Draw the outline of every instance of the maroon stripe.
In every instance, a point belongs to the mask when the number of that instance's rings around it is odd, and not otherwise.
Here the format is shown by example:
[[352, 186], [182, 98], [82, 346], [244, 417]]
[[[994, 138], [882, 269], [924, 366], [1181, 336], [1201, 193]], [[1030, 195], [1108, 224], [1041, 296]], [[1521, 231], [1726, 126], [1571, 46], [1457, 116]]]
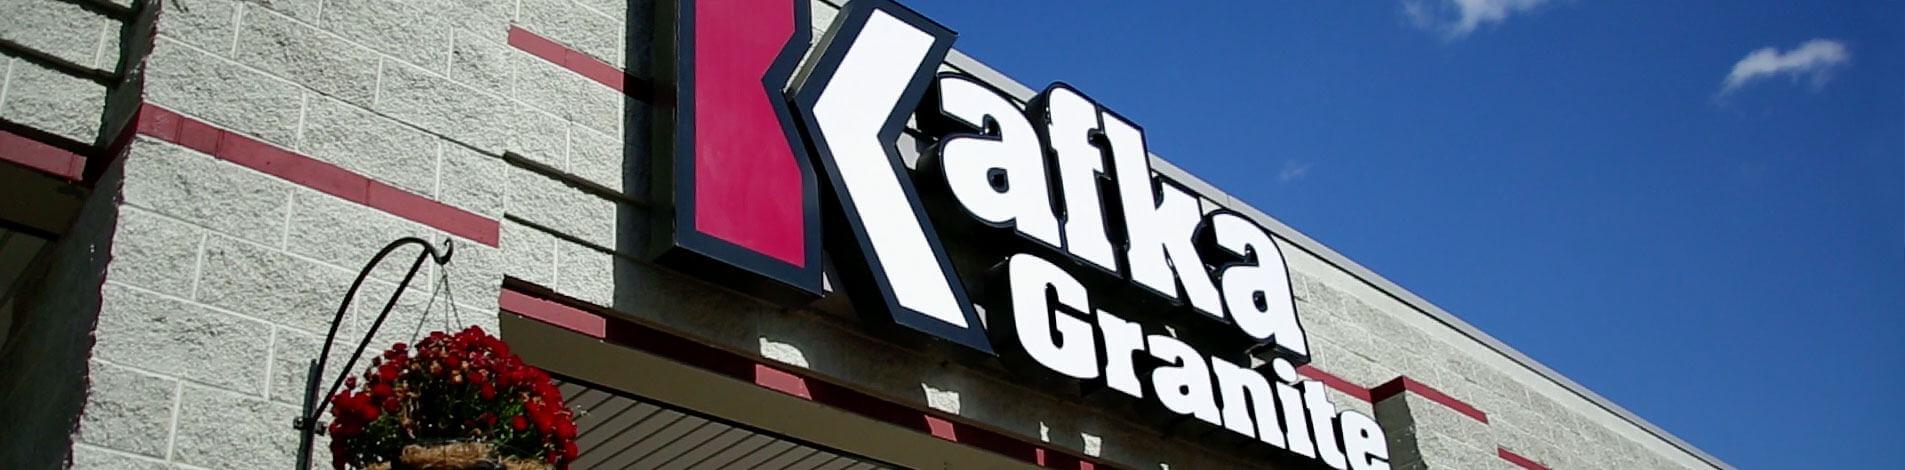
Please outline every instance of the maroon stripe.
[[515, 25], [511, 25], [508, 35], [508, 44], [531, 55], [576, 73], [619, 92], [640, 98], [651, 98], [645, 86], [638, 86], [632, 92], [628, 84], [645, 85], [642, 81], [627, 74], [623, 69], [588, 55], [580, 51]]
[[599, 339], [607, 337], [607, 322], [601, 317], [508, 289], [502, 289], [499, 298], [499, 309], [512, 312], [563, 328]]
[[1305, 365], [1298, 368], [1299, 374], [1318, 381], [1334, 389], [1366, 402], [1375, 403], [1405, 392], [1412, 392], [1426, 399], [1483, 423], [1489, 422], [1485, 412], [1426, 384], [1406, 376], [1400, 376], [1386, 383], [1367, 389], [1311, 365]]
[[79, 181], [85, 166], [86, 157], [29, 137], [0, 129], [0, 160], [7, 161], [73, 181]]
[[1372, 402], [1371, 391], [1313, 366], [1307, 364], [1298, 368], [1299, 375], [1311, 378], [1341, 392], [1366, 402]]
[[499, 246], [500, 225], [498, 221], [391, 186], [338, 166], [233, 132], [222, 129], [147, 102], [139, 112], [138, 133], [170, 142], [337, 197], [370, 207], [493, 247]]
[[1401, 376], [1371, 390], [1373, 401], [1380, 401], [1407, 391], [1444, 406], [1483, 423], [1489, 423], [1486, 413], [1467, 403], [1450, 396], [1443, 392], [1406, 376]]
[[566, 65], [566, 55], [569, 49], [560, 44], [512, 24], [508, 32], [507, 41], [509, 45], [537, 57], [558, 65]]
[[494, 220], [373, 180], [368, 183], [368, 195], [367, 204], [395, 215], [446, 231], [466, 237], [492, 247], [498, 246], [500, 237], [500, 223]]
[[1533, 460], [1514, 453], [1505, 448], [1498, 447], [1498, 457], [1503, 460], [1528, 470], [1549, 470], [1547, 467]]
[[755, 367], [755, 376], [754, 383], [758, 385], [804, 399], [812, 400], [813, 396], [807, 385], [806, 379], [792, 373], [758, 363]]

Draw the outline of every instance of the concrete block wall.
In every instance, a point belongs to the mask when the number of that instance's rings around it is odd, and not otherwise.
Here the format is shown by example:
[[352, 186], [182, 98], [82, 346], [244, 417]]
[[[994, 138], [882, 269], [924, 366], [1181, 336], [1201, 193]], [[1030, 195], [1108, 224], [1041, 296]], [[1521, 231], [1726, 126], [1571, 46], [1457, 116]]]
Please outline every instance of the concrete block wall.
[[[107, 85], [53, 67], [48, 61], [62, 62], [75, 67], [103, 72], [114, 70], [120, 58], [120, 35], [127, 22], [76, 2], [53, 0], [0, 0], [0, 11], [8, 12], [0, 20], [0, 41], [23, 48], [0, 55], [4, 70], [0, 75], [0, 118], [85, 143], [92, 143], [98, 138], [102, 123]], [[130, 7], [130, 0], [122, 0], [126, 7]]]
[[[68, 214], [61, 208], [41, 206], [30, 209], [59, 214], [34, 227], [56, 238], [44, 256], [63, 260], [31, 282], [13, 286], [16, 304], [0, 350], [0, 396], [10, 397], [0, 404], [0, 435], [0, 468], [49, 468], [63, 462], [77, 415], [87, 399], [86, 359], [90, 353], [101, 280], [117, 225], [114, 193], [90, 194], [79, 188], [68, 189], [78, 211]], [[84, 172], [84, 157], [72, 149], [101, 145], [114, 134], [104, 131], [112, 108], [107, 97], [120, 83], [125, 33], [133, 28], [135, 4], [129, 0], [94, 2], [50, 0], [0, 0], [0, 80], [0, 161], [0, 165], [22, 165], [71, 181]], [[96, 185], [114, 188], [120, 177], [117, 173], [94, 174]], [[70, 226], [53, 226], [52, 220], [70, 216]], [[35, 205], [68, 196], [35, 199]]]
[[[373, 346], [408, 340], [427, 309], [436, 312], [425, 330], [443, 327], [444, 304], [454, 303], [463, 323], [494, 327], [498, 287], [507, 275], [722, 345], [786, 362], [924, 408], [932, 408], [1131, 468], [1216, 468], [1248, 465], [1235, 451], [1134, 421], [1128, 412], [1087, 405], [1026, 387], [1003, 370], [953, 363], [920, 348], [869, 335], [850, 319], [814, 309], [781, 309], [644, 263], [635, 255], [645, 236], [648, 127], [647, 75], [649, 3], [607, 0], [311, 1], [167, 0], [160, 11], [145, 66], [140, 134], [124, 157], [123, 184], [102, 186], [98, 225], [112, 262], [98, 270], [96, 344], [83, 362], [91, 387], [70, 450], [74, 467], [250, 468], [288, 466], [295, 441], [288, 425], [301, 397], [302, 371], [349, 279], [382, 244], [402, 234], [457, 241], [446, 293], [432, 287], [440, 272], [428, 266]], [[1303, 247], [1287, 245], [1304, 322], [1316, 347], [1315, 370], [1336, 378], [1335, 403], [1377, 416], [1391, 433], [1397, 468], [1512, 468], [1502, 449], [1552, 468], [1704, 468], [1697, 460], [1444, 324]], [[361, 334], [415, 251], [405, 250], [375, 273], [342, 336]], [[1200, 188], [1217, 203], [1283, 226], [1161, 161], [1158, 170]], [[1023, 96], [1031, 90], [967, 58], [948, 64]], [[1441, 401], [1411, 390], [1375, 399], [1374, 389], [1405, 375], [1441, 391]], [[0, 91], [0, 118], [5, 116], [17, 83], [39, 83], [15, 63]], [[56, 88], [24, 101], [77, 102], [89, 91]], [[814, 3], [815, 31], [830, 23], [838, 5]], [[1448, 396], [1486, 413], [1486, 423], [1448, 407]], [[35, 36], [74, 29], [38, 25], [5, 29]]]
[[[514, 74], [504, 52], [516, 2], [418, 4], [410, 2], [259, 2], [180, 0], [164, 3], [145, 65], [140, 132], [124, 156], [125, 185], [99, 189], [117, 203], [111, 263], [98, 290], [97, 342], [86, 365], [92, 388], [69, 451], [75, 468], [255, 468], [290, 466], [297, 439], [289, 426], [303, 397], [305, 371], [351, 278], [383, 244], [403, 235], [455, 242], [454, 260], [446, 269], [426, 265], [373, 342], [372, 353], [422, 332], [474, 324], [494, 330], [501, 269], [497, 235], [509, 172], [502, 156], [514, 119], [533, 110], [509, 98]], [[418, 250], [405, 247], [374, 271], [339, 336], [361, 337]], [[337, 376], [347, 353], [332, 356], [329, 377]], [[566, 152], [566, 125], [558, 136]]]
[[[128, 463], [194, 468], [250, 468], [290, 466], [297, 439], [289, 426], [302, 401], [307, 361], [315, 357], [339, 301], [363, 262], [392, 237], [411, 235], [441, 241], [446, 233], [372, 208], [354, 204], [178, 144], [147, 136], [134, 141], [126, 161], [112, 259], [99, 292], [101, 302], [90, 364], [92, 391], [72, 445], [74, 467], [112, 468]], [[420, 321], [425, 332], [469, 323], [495, 329], [495, 294], [496, 270], [485, 263], [488, 248], [466, 239], [457, 239], [456, 255], [449, 268], [450, 289], [438, 289], [438, 268], [425, 268], [374, 340], [373, 353], [397, 341], [412, 341]], [[360, 337], [419, 250], [406, 247], [373, 272], [339, 334], [348, 339]], [[329, 377], [337, 375], [350, 345], [345, 342], [331, 360]], [[451, 324], [451, 304], [461, 322]]]

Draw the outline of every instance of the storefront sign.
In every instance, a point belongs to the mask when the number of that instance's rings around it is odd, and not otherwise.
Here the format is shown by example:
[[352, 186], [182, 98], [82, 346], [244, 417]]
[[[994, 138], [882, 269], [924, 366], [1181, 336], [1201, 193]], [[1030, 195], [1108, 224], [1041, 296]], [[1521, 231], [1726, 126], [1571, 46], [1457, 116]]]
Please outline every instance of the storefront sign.
[[[1370, 417], [1333, 407], [1319, 383], [1301, 380], [1294, 365], [1307, 362], [1310, 350], [1295, 309], [1283, 255], [1267, 230], [1235, 212], [1206, 207], [1198, 193], [1151, 171], [1142, 129], [1068, 86], [1055, 83], [1023, 107], [1003, 92], [958, 73], [937, 73], [955, 38], [950, 30], [887, 0], [854, 0], [841, 13], [796, 78], [792, 69], [807, 45], [805, 1], [679, 0], [672, 46], [677, 106], [667, 154], [656, 173], [658, 193], [673, 209], [658, 234], [658, 260], [774, 299], [818, 294], [822, 281], [820, 247], [830, 253], [839, 284], [862, 313], [1010, 361], [1025, 362], [1098, 388], [1342, 469], [1387, 469], [1388, 452], [1382, 431]], [[899, 147], [909, 116], [924, 133], [917, 170], [908, 170]], [[1271, 353], [1260, 366], [1246, 347]]]

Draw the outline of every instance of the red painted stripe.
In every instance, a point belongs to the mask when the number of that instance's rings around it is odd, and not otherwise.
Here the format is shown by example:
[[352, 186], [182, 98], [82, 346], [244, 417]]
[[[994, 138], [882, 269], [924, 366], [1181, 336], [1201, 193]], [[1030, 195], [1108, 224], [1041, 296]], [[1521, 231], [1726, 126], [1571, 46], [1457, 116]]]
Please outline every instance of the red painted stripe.
[[[931, 415], [924, 415], [923, 418], [931, 434], [936, 437], [953, 442], [959, 442], [958, 436], [955, 428], [954, 423]], [[1042, 449], [1038, 449], [1039, 451], [1035, 453], [1040, 460], [1042, 460], [1043, 454]]]
[[187, 118], [177, 119], [178, 129], [174, 143], [208, 154], [216, 156], [221, 155], [219, 151], [219, 142], [225, 133], [224, 131], [204, 122]]
[[370, 207], [493, 247], [500, 245], [500, 225], [498, 221], [394, 187], [341, 167], [179, 114], [168, 109], [147, 103], [139, 112], [138, 133], [178, 144], [324, 193]]
[[167, 141], [178, 141], [179, 120], [182, 116], [160, 107], [145, 105], [140, 108], [135, 128], [137, 133], [150, 136]]
[[1299, 375], [1311, 378], [1341, 392], [1366, 402], [1372, 402], [1371, 391], [1313, 366], [1307, 364], [1298, 368]]
[[1407, 391], [1412, 392], [1426, 399], [1483, 423], [1489, 422], [1485, 412], [1426, 384], [1406, 376], [1400, 376], [1386, 383], [1367, 389], [1311, 365], [1307, 364], [1298, 368], [1299, 375], [1311, 378], [1339, 391], [1366, 402], [1375, 403]]
[[558, 65], [562, 65], [566, 62], [565, 58], [568, 48], [554, 41], [531, 32], [518, 26], [512, 25], [508, 31], [507, 42], [511, 46], [535, 56]]
[[607, 337], [607, 321], [602, 317], [550, 301], [533, 297], [513, 290], [503, 289], [499, 298], [499, 308], [511, 312], [556, 326], [600, 339]]
[[73, 181], [79, 181], [85, 166], [86, 157], [32, 138], [6, 131], [0, 129], [0, 160], [7, 161]]
[[755, 364], [755, 384], [791, 395], [805, 399], [812, 400], [813, 396], [807, 385], [806, 379], [794, 374], [761, 364]]
[[1380, 401], [1407, 391], [1444, 406], [1483, 423], [1489, 422], [1486, 414], [1479, 409], [1430, 386], [1406, 376], [1402, 376], [1371, 390], [1373, 401]]
[[1547, 467], [1533, 460], [1514, 453], [1505, 448], [1498, 447], [1498, 457], [1501, 459], [1528, 470], [1549, 470]]
[[627, 75], [622, 69], [596, 59], [578, 51], [570, 50], [564, 54], [563, 59], [559, 64], [583, 76], [620, 92], [626, 92]]
[[498, 246], [500, 238], [500, 225], [497, 221], [411, 193], [374, 180], [369, 182], [367, 204], [393, 214], [453, 233], [458, 234], [492, 247]]
[[236, 133], [226, 133], [220, 141], [217, 152], [213, 155], [240, 165], [289, 180], [326, 194], [360, 204], [368, 204], [369, 187], [372, 181], [368, 178], [333, 164], [301, 156], [289, 150]]
[[508, 35], [508, 42], [511, 46], [556, 65], [568, 69], [617, 91], [626, 93], [626, 83], [630, 81], [628, 75], [620, 68], [590, 56], [584, 53], [515, 25], [511, 25]]
[[993, 430], [936, 416], [934, 412], [888, 400], [796, 371], [786, 371], [759, 359], [705, 344], [642, 324], [613, 317], [606, 308], [559, 295], [545, 288], [511, 278], [506, 280], [499, 302], [500, 309], [604, 340], [619, 346], [643, 351], [685, 364], [786, 393], [868, 418], [999, 454], [1031, 464], [1054, 468], [1096, 469], [1096, 463], [1084, 457], [1053, 449]]

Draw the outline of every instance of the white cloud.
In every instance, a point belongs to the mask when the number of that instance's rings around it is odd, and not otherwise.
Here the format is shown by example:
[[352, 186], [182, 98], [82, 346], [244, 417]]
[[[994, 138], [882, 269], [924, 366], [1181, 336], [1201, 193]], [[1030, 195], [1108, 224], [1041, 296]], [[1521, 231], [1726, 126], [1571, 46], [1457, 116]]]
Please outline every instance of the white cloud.
[[1403, 0], [1403, 11], [1416, 26], [1440, 32], [1450, 39], [1465, 37], [1483, 25], [1503, 22], [1513, 14], [1529, 12], [1552, 0]]
[[1783, 53], [1775, 47], [1766, 47], [1753, 51], [1741, 59], [1734, 65], [1722, 84], [1720, 95], [1724, 96], [1750, 83], [1767, 78], [1785, 76], [1795, 81], [1806, 80], [1816, 89], [1824, 85], [1835, 71], [1850, 62], [1851, 54], [1842, 42], [1828, 39], [1812, 39]]
[[1279, 182], [1291, 182], [1306, 177], [1314, 163], [1308, 162], [1285, 161], [1283, 167], [1278, 173], [1277, 178]]

